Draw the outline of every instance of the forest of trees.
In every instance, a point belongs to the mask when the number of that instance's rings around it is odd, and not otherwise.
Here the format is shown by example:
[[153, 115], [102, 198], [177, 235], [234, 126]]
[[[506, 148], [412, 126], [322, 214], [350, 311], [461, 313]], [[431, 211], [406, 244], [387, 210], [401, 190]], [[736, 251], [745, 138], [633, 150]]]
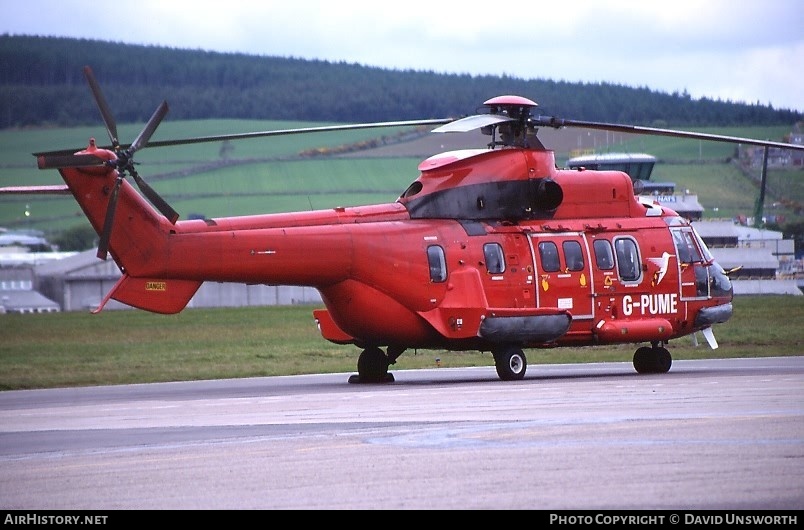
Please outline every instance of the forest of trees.
[[172, 120], [222, 118], [288, 120], [347, 123], [438, 118], [471, 114], [488, 98], [507, 93], [525, 96], [537, 101], [544, 114], [591, 121], [612, 122], [665, 127], [770, 125], [791, 124], [801, 120], [802, 114], [789, 109], [708, 99], [692, 99], [687, 93], [665, 93], [649, 89], [602, 83], [571, 83], [552, 80], [436, 73], [431, 71], [391, 70], [346, 63], [144, 46], [80, 39], [0, 35], [0, 128], [50, 125], [67, 126], [97, 124], [98, 112], [83, 74], [84, 65], [91, 65], [118, 122], [146, 122], [160, 101], [168, 99]]

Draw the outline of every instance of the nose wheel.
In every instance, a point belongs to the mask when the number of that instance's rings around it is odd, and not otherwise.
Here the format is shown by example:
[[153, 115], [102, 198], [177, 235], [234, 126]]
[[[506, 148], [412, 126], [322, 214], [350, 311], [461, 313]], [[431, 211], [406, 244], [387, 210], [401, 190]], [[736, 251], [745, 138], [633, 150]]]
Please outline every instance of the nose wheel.
[[633, 365], [636, 371], [641, 374], [656, 373], [665, 373], [670, 370], [672, 363], [672, 359], [671, 355], [667, 349], [657, 345], [650, 347], [645, 346], [637, 349], [633, 358]]

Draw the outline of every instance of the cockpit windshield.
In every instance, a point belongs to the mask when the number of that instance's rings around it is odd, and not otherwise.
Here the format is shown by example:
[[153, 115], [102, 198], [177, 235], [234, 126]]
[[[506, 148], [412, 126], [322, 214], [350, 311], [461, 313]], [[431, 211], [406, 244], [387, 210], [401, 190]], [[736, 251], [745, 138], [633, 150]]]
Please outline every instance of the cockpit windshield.
[[714, 257], [703, 240], [697, 232], [694, 227], [691, 226], [692, 231], [700, 249], [703, 255], [704, 261], [708, 263], [714, 261]]

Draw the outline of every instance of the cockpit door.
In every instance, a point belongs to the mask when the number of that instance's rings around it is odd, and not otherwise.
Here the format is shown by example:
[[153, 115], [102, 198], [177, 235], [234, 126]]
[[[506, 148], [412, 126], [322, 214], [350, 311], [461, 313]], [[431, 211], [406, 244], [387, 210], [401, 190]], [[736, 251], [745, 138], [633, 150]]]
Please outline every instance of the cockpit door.
[[704, 264], [703, 256], [696, 243], [695, 235], [691, 227], [672, 227], [671, 231], [676, 250], [677, 261], [679, 269], [680, 288], [681, 300], [706, 299], [709, 295], [709, 280], [707, 268]]

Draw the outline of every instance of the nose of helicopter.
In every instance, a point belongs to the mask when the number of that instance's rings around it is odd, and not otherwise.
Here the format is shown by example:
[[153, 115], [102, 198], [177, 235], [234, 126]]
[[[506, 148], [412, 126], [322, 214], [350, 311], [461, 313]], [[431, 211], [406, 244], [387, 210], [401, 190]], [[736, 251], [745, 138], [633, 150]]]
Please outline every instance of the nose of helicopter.
[[[709, 287], [710, 299], [706, 306], [700, 309], [695, 319], [695, 326], [699, 328], [709, 328], [714, 324], [723, 323], [729, 320], [733, 311], [732, 303], [733, 297], [733, 288], [732, 283], [724, 269], [716, 261], [712, 261], [707, 268], [709, 277]], [[714, 342], [710, 341], [710, 345]]]
[[730, 302], [733, 298], [733, 286], [728, 274], [717, 261], [713, 261], [709, 268], [710, 294], [711, 298], [727, 298]]

